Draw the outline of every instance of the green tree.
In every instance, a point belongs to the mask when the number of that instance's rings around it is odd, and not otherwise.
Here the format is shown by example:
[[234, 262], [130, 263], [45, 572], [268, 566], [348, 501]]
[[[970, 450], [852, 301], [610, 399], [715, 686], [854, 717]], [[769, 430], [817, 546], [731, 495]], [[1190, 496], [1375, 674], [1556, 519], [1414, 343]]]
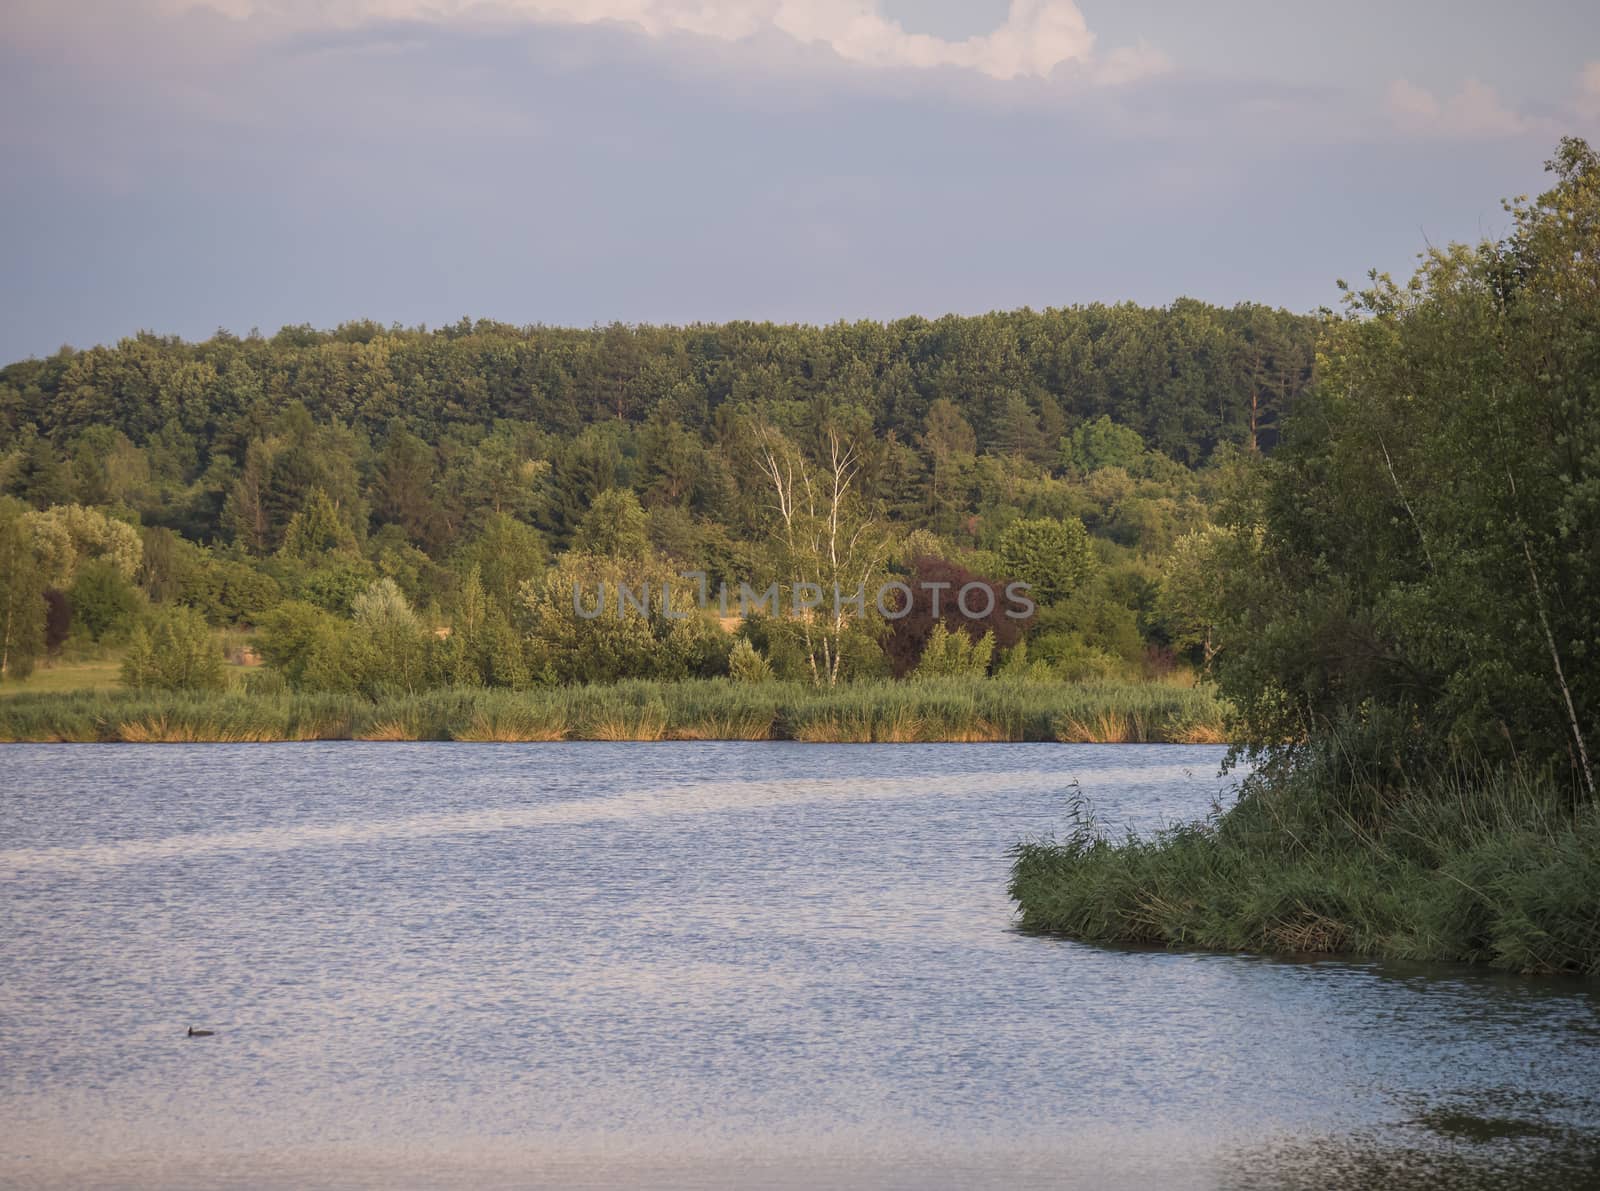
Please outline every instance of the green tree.
[[1550, 167], [1557, 184], [1537, 200], [1511, 207], [1516, 230], [1504, 242], [1430, 250], [1409, 286], [1375, 274], [1368, 288], [1351, 295], [1350, 316], [1330, 327], [1317, 389], [1285, 424], [1285, 442], [1267, 463], [1265, 493], [1239, 530], [1259, 535], [1249, 599], [1234, 601], [1217, 670], [1254, 743], [1265, 748], [1337, 725], [1371, 731], [1388, 724], [1392, 739], [1371, 754], [1418, 765], [1456, 752], [1556, 765], [1592, 798], [1600, 683], [1600, 554], [1600, 423], [1593, 377], [1600, 374], [1600, 161], [1583, 141], [1566, 140]]
[[354, 534], [345, 524], [327, 493], [321, 487], [313, 487], [300, 510], [291, 517], [285, 530], [280, 553], [289, 558], [309, 560], [336, 553], [353, 554], [357, 549]]
[[44, 650], [46, 610], [44, 578], [33, 550], [32, 536], [22, 516], [23, 505], [9, 498], [0, 498], [0, 678], [25, 678], [31, 673], [36, 659]]
[[1216, 652], [1215, 634], [1226, 614], [1223, 563], [1223, 534], [1210, 528], [1187, 534], [1177, 540], [1163, 563], [1157, 606], [1173, 647], [1179, 650], [1199, 650], [1203, 665], [1209, 667]]
[[302, 601], [284, 601], [263, 616], [258, 626], [257, 645], [264, 660], [295, 689], [315, 689], [314, 677], [333, 672], [338, 668], [327, 661], [337, 658], [344, 631], [338, 619], [323, 609]]
[[194, 609], [174, 605], [155, 607], [147, 621], [135, 626], [121, 668], [121, 679], [124, 685], [135, 690], [223, 690], [227, 685], [221, 652], [203, 616]]
[[771, 664], [747, 639], [741, 638], [734, 643], [729, 656], [729, 675], [734, 682], [744, 684], [757, 684], [770, 681], [774, 678]]
[[573, 548], [580, 551], [631, 560], [643, 559], [648, 549], [648, 519], [637, 498], [629, 489], [611, 489], [597, 495], [588, 513], [578, 527], [573, 540]]
[[352, 602], [352, 620], [356, 632], [368, 648], [369, 666], [361, 677], [362, 687], [371, 693], [389, 687], [412, 691], [424, 688], [428, 634], [403, 594], [391, 579], [384, 578], [376, 581]]
[[536, 529], [504, 513], [496, 513], [485, 518], [481, 531], [462, 546], [455, 557], [453, 565], [458, 568], [477, 568], [487, 597], [504, 608], [509, 608], [516, 603], [521, 584], [542, 571], [548, 559], [548, 550], [542, 536]]
[[379, 521], [398, 524], [412, 541], [428, 549], [436, 549], [443, 540], [445, 529], [444, 519], [435, 502], [433, 484], [436, 468], [435, 451], [424, 440], [407, 431], [397, 430], [389, 436], [378, 462], [378, 472], [375, 483], [374, 515]]
[[977, 441], [972, 428], [955, 404], [947, 398], [939, 398], [929, 409], [918, 441], [929, 460], [928, 512], [935, 531], [948, 530], [951, 513], [962, 505], [962, 481], [973, 464], [977, 450]]
[[1127, 426], [1113, 423], [1109, 416], [1103, 414], [1076, 427], [1061, 443], [1061, 464], [1071, 473], [1085, 475], [1105, 467], [1118, 467], [1130, 472], [1138, 470], [1146, 454], [1145, 442], [1137, 431]]
[[1042, 606], [1058, 602], [1082, 586], [1095, 570], [1095, 558], [1088, 534], [1081, 521], [1039, 518], [1019, 520], [1009, 525], [1000, 538], [997, 550], [1002, 569], [1007, 577], [1029, 584], [1033, 596]]
[[90, 560], [102, 560], [115, 567], [124, 578], [131, 579], [138, 573], [142, 558], [143, 544], [137, 529], [126, 522], [110, 517], [98, 510], [79, 505], [58, 505], [42, 511], [27, 513], [24, 517], [47, 582], [56, 587], [69, 587], [79, 567]]
[[142, 607], [139, 592], [114, 564], [104, 560], [95, 560], [80, 567], [68, 593], [74, 623], [82, 627], [96, 643], [117, 629], [131, 625]]
[[986, 632], [976, 641], [967, 633], [960, 631], [951, 632], [941, 621], [934, 626], [912, 676], [916, 678], [961, 677], [982, 677], [987, 674], [993, 657], [995, 638], [993, 632]]

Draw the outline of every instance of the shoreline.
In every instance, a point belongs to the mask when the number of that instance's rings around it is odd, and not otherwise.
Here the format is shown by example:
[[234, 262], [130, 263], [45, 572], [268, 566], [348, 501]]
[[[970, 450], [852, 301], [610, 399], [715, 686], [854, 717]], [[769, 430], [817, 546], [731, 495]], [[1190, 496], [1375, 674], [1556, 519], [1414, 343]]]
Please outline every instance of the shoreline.
[[1225, 707], [1207, 688], [1157, 684], [1037, 684], [989, 679], [858, 683], [826, 690], [785, 683], [739, 685], [722, 679], [677, 683], [634, 682], [602, 687], [545, 688], [519, 692], [458, 687], [371, 701], [356, 695], [148, 693], [139, 692], [19, 694], [0, 701], [0, 743], [249, 743], [325, 741], [502, 743], [720, 741], [861, 744], [919, 743], [1226, 744]]

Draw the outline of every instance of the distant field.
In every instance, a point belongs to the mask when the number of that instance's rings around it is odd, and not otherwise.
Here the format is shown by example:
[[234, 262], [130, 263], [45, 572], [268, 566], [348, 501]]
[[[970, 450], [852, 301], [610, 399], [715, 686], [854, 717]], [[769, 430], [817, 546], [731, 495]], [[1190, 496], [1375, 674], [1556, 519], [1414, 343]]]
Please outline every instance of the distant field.
[[[39, 664], [27, 679], [19, 681], [9, 677], [0, 683], [0, 699], [23, 694], [84, 693], [108, 692], [121, 690], [119, 675], [121, 662], [120, 654], [113, 653], [104, 657], [76, 660], [61, 660], [48, 664]], [[239, 687], [248, 668], [231, 664], [225, 666], [231, 687]]]
[[19, 681], [8, 677], [0, 686], [0, 698], [21, 694], [91, 692], [113, 691], [119, 688], [120, 658], [111, 657], [80, 661], [59, 661], [52, 664], [37, 666], [29, 678]]

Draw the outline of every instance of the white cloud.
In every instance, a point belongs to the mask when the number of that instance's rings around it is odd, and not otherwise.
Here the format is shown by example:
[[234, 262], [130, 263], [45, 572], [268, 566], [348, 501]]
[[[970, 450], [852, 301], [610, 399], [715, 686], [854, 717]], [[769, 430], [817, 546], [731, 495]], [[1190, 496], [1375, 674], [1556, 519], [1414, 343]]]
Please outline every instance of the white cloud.
[[1575, 105], [1581, 118], [1588, 120], [1600, 121], [1600, 61], [1593, 61], [1586, 64], [1580, 72], [1578, 82], [1578, 91]]
[[627, 23], [653, 36], [679, 32], [737, 42], [774, 29], [804, 44], [822, 44], [847, 61], [880, 68], [960, 67], [1000, 80], [1049, 76], [1058, 66], [1073, 64], [1098, 83], [1123, 83], [1165, 71], [1170, 64], [1164, 55], [1145, 46], [1125, 47], [1097, 57], [1094, 37], [1074, 0], [1012, 0], [1005, 22], [989, 33], [958, 41], [910, 32], [880, 11], [876, 0], [160, 0], [171, 11], [207, 6], [239, 19], [256, 18], [295, 25], [351, 24], [370, 19], [442, 20], [470, 16], [529, 19], [572, 24]]
[[1514, 135], [1528, 130], [1529, 124], [1525, 118], [1504, 105], [1493, 88], [1476, 79], [1469, 79], [1454, 96], [1441, 100], [1428, 90], [1403, 79], [1391, 84], [1386, 97], [1387, 110], [1398, 126], [1408, 131], [1464, 138], [1500, 137]]

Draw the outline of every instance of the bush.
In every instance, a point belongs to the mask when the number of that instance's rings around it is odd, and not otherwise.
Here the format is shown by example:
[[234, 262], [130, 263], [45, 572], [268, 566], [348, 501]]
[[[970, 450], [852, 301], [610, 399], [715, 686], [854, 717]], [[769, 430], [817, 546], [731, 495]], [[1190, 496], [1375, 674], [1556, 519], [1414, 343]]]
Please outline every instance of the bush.
[[301, 601], [288, 601], [279, 605], [261, 619], [257, 643], [263, 659], [284, 677], [292, 688], [301, 689], [312, 686], [307, 680], [308, 671], [323, 671], [322, 659], [338, 651], [342, 627], [334, 617], [322, 609]]
[[114, 564], [101, 558], [81, 565], [67, 595], [72, 609], [72, 621], [96, 642], [131, 624], [139, 612], [141, 605], [140, 593]]
[[917, 678], [960, 677], [980, 678], [986, 675], [994, 652], [995, 640], [993, 632], [987, 632], [976, 642], [965, 632], [948, 630], [942, 622], [934, 626], [913, 676]]
[[747, 639], [740, 639], [734, 645], [729, 656], [729, 675], [735, 682], [745, 684], [755, 684], [773, 681], [772, 667], [764, 656]]
[[144, 691], [223, 690], [227, 684], [221, 654], [202, 615], [194, 609], [170, 605], [157, 608], [149, 618], [134, 628], [121, 671], [122, 682], [131, 689]]
[[1051, 605], [1076, 591], [1095, 573], [1096, 560], [1085, 526], [1077, 518], [1065, 521], [1048, 518], [1019, 520], [1009, 525], [1001, 536], [997, 551], [1003, 572], [1006, 576], [1029, 584], [1034, 597], [1041, 605]]

